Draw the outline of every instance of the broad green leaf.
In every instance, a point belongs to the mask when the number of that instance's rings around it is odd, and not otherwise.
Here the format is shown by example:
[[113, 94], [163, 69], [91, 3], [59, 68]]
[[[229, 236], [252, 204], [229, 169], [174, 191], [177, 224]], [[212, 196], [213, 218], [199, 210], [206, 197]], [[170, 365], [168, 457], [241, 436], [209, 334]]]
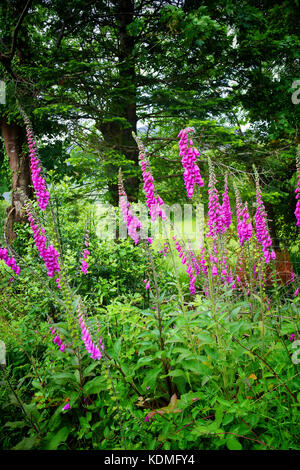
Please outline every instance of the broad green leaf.
[[155, 367], [157, 368], [152, 369], [147, 373], [142, 385], [142, 388], [146, 388], [146, 386], [151, 385], [149, 384], [154, 385], [158, 375], [161, 373], [161, 366]]
[[177, 377], [182, 376], [186, 377], [184, 376], [186, 375], [184, 371], [179, 369], [175, 369], [175, 370], [170, 371], [168, 375], [172, 377]]
[[70, 429], [66, 426], [62, 428], [51, 437], [46, 444], [45, 447], [46, 450], [56, 450], [62, 442], [66, 441], [67, 438], [70, 432]]
[[38, 438], [37, 436], [33, 436], [31, 437], [25, 438], [20, 441], [16, 446], [11, 449], [13, 450], [32, 450], [37, 442]]
[[105, 377], [101, 376], [97, 376], [89, 381], [84, 385], [84, 390], [89, 394], [94, 394], [107, 390], [107, 383]]
[[12, 422], [6, 422], [4, 426], [4, 427], [8, 427], [12, 429], [18, 428], [22, 428], [26, 426], [28, 426], [28, 424], [24, 421], [16, 421]]
[[226, 444], [229, 450], [242, 450], [242, 446], [238, 440], [235, 436], [229, 435], [226, 440]]

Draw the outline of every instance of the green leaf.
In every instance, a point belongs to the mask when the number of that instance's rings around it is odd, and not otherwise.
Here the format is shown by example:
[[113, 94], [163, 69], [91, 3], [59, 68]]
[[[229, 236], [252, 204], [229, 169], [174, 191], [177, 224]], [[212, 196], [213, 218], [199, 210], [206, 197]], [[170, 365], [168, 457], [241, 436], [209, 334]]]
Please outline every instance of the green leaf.
[[210, 344], [215, 343], [214, 337], [213, 339], [209, 334], [202, 332], [197, 334], [198, 338], [201, 342], [201, 344]]
[[13, 450], [29, 450], [33, 449], [37, 441], [38, 437], [37, 436], [33, 436], [31, 437], [25, 438], [20, 441], [16, 446], [11, 449]]
[[84, 390], [89, 394], [95, 394], [101, 392], [99, 391], [103, 391], [107, 390], [107, 385], [105, 377], [101, 376], [97, 376], [88, 382], [84, 385]]
[[52, 376], [52, 379], [55, 383], [60, 384], [65, 384], [70, 382], [70, 381], [74, 383], [75, 381], [76, 383], [76, 376], [73, 374], [75, 373], [67, 372], [61, 372], [63, 373], [59, 373]]
[[230, 435], [230, 436], [227, 437], [226, 442], [227, 448], [230, 450], [242, 450], [242, 446], [238, 440], [237, 441], [236, 437]]
[[28, 424], [24, 421], [16, 421], [12, 422], [6, 422], [4, 426], [4, 427], [8, 427], [12, 429], [18, 428], [22, 428], [26, 426], [28, 426]]
[[154, 361], [152, 356], [145, 356], [147, 357], [143, 357], [139, 359], [135, 368], [135, 370], [136, 370], [141, 367], [145, 365], [149, 364]]
[[46, 443], [45, 449], [48, 450], [56, 450], [62, 442], [66, 441], [67, 438], [70, 432], [70, 430], [69, 428], [65, 426], [66, 427], [61, 428], [58, 432], [53, 435], [52, 436], [50, 440]]
[[154, 369], [152, 369], [147, 373], [142, 385], [142, 388], [144, 388], [149, 385], [149, 384], [154, 385], [158, 375], [159, 374], [161, 373], [161, 366], [159, 366]]
[[183, 376], [185, 377], [185, 372], [182, 370], [176, 369], [171, 371], [170, 371], [168, 375], [172, 377], [176, 377]]
[[116, 356], [116, 358], [118, 358], [121, 350], [121, 338], [120, 338], [114, 343], [113, 348], [114, 352]]
[[85, 368], [83, 372], [83, 376], [86, 377], [90, 376], [93, 370], [99, 365], [97, 361], [95, 361], [95, 362], [91, 364], [87, 367]]
[[228, 424], [233, 421], [234, 417], [232, 414], [226, 414], [223, 420], [223, 424], [222, 422], [223, 426], [224, 426]]
[[215, 416], [215, 422], [216, 422], [219, 427], [222, 422], [223, 417], [224, 413], [223, 407], [219, 406], [216, 411]]

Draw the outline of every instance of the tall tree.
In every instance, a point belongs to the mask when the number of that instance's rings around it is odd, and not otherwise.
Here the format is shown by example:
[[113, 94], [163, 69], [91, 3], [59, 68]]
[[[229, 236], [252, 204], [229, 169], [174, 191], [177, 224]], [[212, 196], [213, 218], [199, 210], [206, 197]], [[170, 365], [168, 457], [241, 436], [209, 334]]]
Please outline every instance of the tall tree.
[[[38, 16], [30, 27], [30, 36], [36, 40], [28, 43], [34, 64], [23, 67], [16, 63], [16, 70], [29, 81], [33, 82], [34, 90], [38, 93], [35, 105], [41, 113], [43, 108], [55, 118], [77, 123], [81, 117], [94, 119], [96, 129], [101, 133], [99, 148], [112, 199], [117, 202], [117, 170], [121, 159], [126, 160], [124, 171], [129, 195], [136, 198], [138, 187], [137, 170], [137, 149], [131, 133], [136, 130], [138, 120], [152, 119], [157, 123], [166, 116], [176, 118], [180, 112], [187, 117], [205, 117], [213, 110], [218, 111], [219, 96], [213, 90], [226, 81], [224, 59], [229, 42], [225, 28], [209, 17], [205, 4], [190, 11], [184, 11], [181, 2], [161, 0], [152, 1], [140, 0], [90, 1], [72, 2], [67, 6], [60, 0], [41, 2]], [[204, 86], [205, 81], [213, 78], [210, 87]], [[33, 102], [27, 101], [29, 111]]]
[[[14, 228], [13, 227], [15, 222], [19, 222], [24, 220], [24, 214], [22, 211], [22, 204], [19, 189], [23, 190], [27, 195], [31, 195], [30, 186], [31, 180], [29, 163], [24, 152], [23, 145], [25, 142], [25, 129], [20, 124], [16, 118], [16, 113], [12, 110], [11, 101], [6, 107], [2, 106], [0, 116], [0, 126], [2, 135], [12, 174], [12, 198], [11, 205], [8, 209], [8, 214], [6, 226], [6, 238], [9, 243], [15, 238]], [[19, 34], [22, 29], [22, 25], [31, 4], [31, 0], [24, 2], [18, 0], [2, 3], [0, 14], [2, 36], [1, 43], [3, 50], [0, 50], [0, 61], [9, 76], [15, 81], [23, 79], [14, 73], [13, 66], [13, 62], [16, 54], [20, 62], [23, 58], [23, 51], [20, 45]]]
[[[59, 130], [68, 128], [68, 135], [85, 126], [83, 119], [92, 119], [95, 126], [79, 133], [82, 143], [85, 138], [88, 149], [98, 156], [98, 169], [101, 174], [101, 188], [108, 187], [112, 201], [117, 201], [117, 168], [122, 164], [129, 194], [133, 198], [137, 196], [138, 175], [136, 146], [130, 134], [140, 124], [146, 123], [148, 127], [148, 141], [154, 143], [149, 126], [162, 129], [155, 148], [162, 152], [176, 135], [170, 122], [185, 125], [189, 122], [202, 123], [201, 136], [220, 158], [241, 166], [241, 170], [251, 171], [253, 160], [262, 171], [267, 168], [271, 177], [266, 179], [270, 205], [275, 212], [278, 200], [293, 196], [290, 183], [293, 173], [295, 146], [298, 136], [297, 125], [300, 109], [291, 103], [289, 88], [297, 76], [299, 61], [299, 28], [297, 2], [272, 2], [265, 0], [176, 1], [172, 0], [86, 0], [66, 2], [62, 0], [33, 0], [31, 9], [17, 32], [24, 31], [22, 35], [17, 34], [15, 44], [20, 48], [26, 30], [26, 61], [14, 59], [9, 65], [5, 59], [2, 66], [7, 76], [16, 84], [19, 96], [40, 134], [52, 132], [54, 136]], [[233, 138], [213, 125], [213, 119], [236, 127], [239, 139]], [[177, 163], [164, 154], [170, 176], [175, 177]], [[240, 115], [246, 116], [246, 121], [252, 124], [253, 132], [243, 132]], [[290, 146], [289, 154], [281, 152], [285, 145]], [[12, 24], [11, 18], [5, 18], [5, 24]], [[7, 58], [11, 49], [7, 47], [4, 54]], [[173, 135], [166, 135], [167, 129], [172, 129]], [[226, 147], [220, 135], [226, 136]], [[274, 164], [273, 151], [278, 155]], [[86, 174], [92, 173], [86, 165]]]

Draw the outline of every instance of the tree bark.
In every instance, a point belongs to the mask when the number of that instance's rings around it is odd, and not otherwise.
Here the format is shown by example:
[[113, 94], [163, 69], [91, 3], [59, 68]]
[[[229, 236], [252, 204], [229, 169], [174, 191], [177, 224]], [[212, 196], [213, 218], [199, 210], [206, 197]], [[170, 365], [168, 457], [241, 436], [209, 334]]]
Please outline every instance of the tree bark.
[[[119, 154], [123, 154], [129, 160], [134, 161], [137, 170], [138, 158], [138, 150], [132, 135], [132, 131], [136, 132], [137, 121], [136, 106], [136, 81], [134, 52], [135, 38], [129, 34], [127, 28], [134, 20], [134, 0], [118, 0], [116, 3], [116, 21], [118, 25], [119, 33], [119, 50], [118, 54], [119, 86], [120, 91], [116, 97], [112, 99], [109, 112], [112, 117], [109, 122], [100, 122], [98, 127], [102, 134], [107, 145], [113, 147]], [[118, 186], [117, 182], [118, 168], [110, 165], [106, 167], [109, 175], [115, 181], [109, 183], [112, 203], [118, 204]], [[139, 183], [139, 178], [134, 175], [125, 181], [127, 195], [129, 200], [134, 200], [137, 195]], [[121, 117], [123, 121], [115, 119]], [[124, 169], [126, 174], [126, 168], [122, 168]]]
[[31, 183], [31, 176], [29, 159], [22, 150], [22, 144], [25, 143], [25, 129], [14, 123], [9, 123], [5, 118], [1, 122], [1, 131], [9, 161], [9, 165], [12, 172], [12, 201], [11, 205], [7, 210], [8, 214], [7, 218], [5, 234], [7, 242], [10, 243], [17, 237], [14, 231], [14, 222], [22, 222], [26, 220], [26, 216], [22, 210], [23, 204], [18, 189], [22, 189], [29, 198], [31, 195], [31, 191], [30, 187]]
[[272, 240], [274, 248], [279, 249], [280, 242], [279, 241], [279, 237], [277, 233], [276, 226], [275, 217], [276, 217], [273, 206], [272, 204], [268, 202], [264, 202], [265, 207], [268, 215], [268, 219], [271, 221], [268, 224], [269, 228], [270, 236]]

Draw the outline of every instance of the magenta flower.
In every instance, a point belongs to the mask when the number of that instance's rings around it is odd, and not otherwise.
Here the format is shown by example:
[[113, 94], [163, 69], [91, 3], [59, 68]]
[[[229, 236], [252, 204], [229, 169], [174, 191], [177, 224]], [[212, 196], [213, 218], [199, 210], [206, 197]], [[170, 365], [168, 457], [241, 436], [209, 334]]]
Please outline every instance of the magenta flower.
[[164, 242], [163, 247], [163, 256], [166, 257], [166, 255], [167, 255], [169, 251], [169, 247], [168, 242]]
[[201, 249], [201, 256], [200, 263], [201, 269], [203, 273], [206, 277], [208, 276], [208, 272], [207, 263], [205, 256], [205, 249], [203, 246]]
[[[179, 241], [176, 241], [176, 236], [173, 236], [173, 239], [176, 243], [176, 249], [180, 259], [181, 257], [181, 261], [186, 267], [186, 271], [190, 279], [190, 291], [193, 296], [195, 293], [195, 282], [197, 277], [197, 273], [195, 267], [191, 265], [188, 259], [190, 259], [190, 254], [183, 249]], [[197, 271], [199, 268], [199, 266], [194, 256], [195, 263], [197, 264]], [[193, 260], [192, 256], [190, 260]]]
[[68, 403], [61, 409], [64, 411], [70, 409], [70, 404]]
[[[256, 195], [257, 207], [255, 215], [256, 229], [256, 236], [258, 241], [262, 246], [264, 257], [267, 264], [270, 262], [271, 256], [270, 249], [271, 244], [272, 246], [272, 241], [269, 234], [267, 223], [267, 214], [261, 196], [261, 191], [259, 186], [258, 175], [256, 175]], [[272, 257], [274, 259], [277, 257], [274, 251]]]
[[[41, 257], [44, 261], [46, 268], [48, 272], [48, 275], [51, 279], [55, 273], [60, 271], [60, 266], [58, 260], [59, 254], [52, 244], [46, 246], [48, 242], [45, 233], [45, 229], [38, 226], [38, 224], [29, 210], [28, 205], [26, 205], [26, 210], [28, 219], [30, 223], [31, 228], [33, 232], [33, 236], [36, 247], [38, 250]], [[60, 288], [59, 281], [58, 283], [58, 288]]]
[[230, 202], [228, 194], [228, 189], [227, 174], [225, 177], [224, 191], [223, 196], [222, 209], [223, 215], [224, 231], [225, 231], [229, 228], [231, 224], [232, 216], [230, 205]]
[[56, 332], [55, 328], [51, 327], [50, 328], [51, 334], [55, 336], [52, 343], [57, 344], [57, 345], [62, 352], [64, 352], [65, 348], [65, 345], [60, 337], [56, 333]]
[[[195, 255], [193, 251], [191, 250], [189, 250], [189, 256], [192, 262], [193, 267], [196, 274], [199, 275], [201, 272], [201, 266], [199, 264], [198, 260]], [[186, 256], [183, 257], [186, 259]], [[186, 264], [182, 262], [184, 261], [181, 262], [184, 264]]]
[[82, 271], [86, 276], [88, 267], [89, 266], [86, 260], [87, 258], [90, 254], [89, 250], [85, 249], [83, 252], [83, 256], [81, 268]]
[[56, 280], [57, 284], [57, 288], [60, 289], [61, 289], [61, 277], [59, 276]]
[[294, 293], [294, 297], [297, 297], [299, 292], [299, 288], [298, 287]]
[[216, 266], [214, 265], [213, 264], [212, 272], [212, 276], [214, 276], [214, 277], [218, 275], [218, 271]]
[[[0, 248], [0, 262], [1, 260], [17, 275], [21, 274], [20, 273], [20, 268], [16, 263], [16, 261], [14, 257], [9, 257], [8, 252], [6, 248]], [[11, 282], [13, 282], [13, 278], [11, 276], [10, 281]]]
[[[131, 212], [130, 204], [127, 199], [127, 196], [125, 191], [123, 182], [122, 177], [121, 168], [119, 171], [119, 180], [118, 185], [120, 205], [123, 215], [123, 219], [126, 224], [128, 230], [128, 234], [132, 239], [137, 246], [140, 240], [140, 232], [142, 225], [140, 221], [136, 215]], [[153, 243], [150, 237], [148, 240], [149, 244]]]
[[155, 189], [153, 176], [152, 176], [149, 162], [146, 160], [145, 155], [140, 153], [139, 155], [142, 172], [144, 183], [144, 189], [146, 197], [146, 203], [149, 210], [152, 222], [158, 217], [162, 218], [162, 220], [166, 220], [165, 212], [161, 208], [161, 206], [164, 205], [164, 201], [158, 196], [155, 196]]
[[252, 225], [250, 219], [250, 215], [249, 217], [247, 202], [243, 205], [239, 191], [235, 185], [236, 203], [236, 209], [237, 227], [237, 231], [239, 238], [241, 247], [247, 241], [251, 238], [252, 234]]
[[293, 342], [295, 340], [296, 336], [294, 333], [290, 335], [289, 340], [289, 341]]
[[86, 248], [83, 251], [82, 256], [83, 256], [81, 265], [81, 269], [84, 275], [88, 274], [87, 273], [88, 267], [87, 258], [90, 254], [90, 251], [87, 249], [89, 245], [89, 232], [87, 229], [85, 236], [85, 240], [84, 244]]
[[[90, 356], [93, 360], [100, 360], [102, 356], [102, 354], [98, 346], [92, 341], [90, 332], [89, 331], [86, 325], [83, 317], [81, 313], [79, 311], [78, 316], [78, 320], [81, 330], [82, 335], [82, 339], [85, 345], [85, 347]], [[103, 351], [104, 350], [104, 346], [101, 341], [101, 338], [100, 341], [100, 347]]]
[[127, 201], [127, 197], [126, 195], [122, 195], [121, 197], [120, 195], [120, 204], [123, 215], [124, 222], [125, 222], [128, 229], [128, 234], [133, 240], [136, 246], [138, 244], [140, 237], [138, 230], [142, 229], [141, 228], [141, 223], [136, 215], [132, 214], [130, 207], [130, 203]]
[[223, 209], [219, 202], [219, 196], [218, 191], [216, 187], [217, 180], [215, 175], [213, 166], [210, 159], [208, 160], [209, 166], [209, 176], [208, 193], [209, 197], [208, 208], [208, 221], [209, 231], [206, 237], [210, 237], [214, 241], [217, 237], [218, 233], [224, 231], [224, 226]]
[[49, 198], [49, 193], [46, 188], [46, 184], [45, 180], [41, 175], [42, 170], [38, 155], [38, 153], [32, 131], [28, 124], [26, 127], [29, 150], [31, 165], [30, 164], [33, 185], [40, 209], [43, 211], [45, 210], [48, 204]]
[[234, 278], [232, 273], [231, 269], [229, 269], [227, 260], [228, 260], [227, 254], [227, 250], [224, 250], [224, 252], [221, 261], [222, 266], [223, 264], [221, 271], [221, 278], [224, 284], [225, 284], [226, 281], [228, 285], [233, 289], [235, 288]]
[[236, 188], [236, 208], [237, 226], [237, 230], [241, 246], [251, 238], [252, 234], [252, 226], [248, 210], [247, 202], [243, 205], [238, 191]]
[[146, 156], [146, 151], [140, 139], [133, 133], [133, 136], [137, 143], [139, 150], [139, 160], [142, 172], [144, 186], [143, 186], [146, 198], [146, 204], [149, 210], [150, 215], [152, 221], [155, 221], [158, 216], [163, 220], [166, 220], [166, 215], [162, 208], [164, 202], [160, 196], [157, 193], [154, 183], [154, 179], [152, 175], [149, 159]]
[[298, 156], [296, 161], [297, 173], [297, 187], [295, 191], [296, 197], [295, 195], [297, 203], [296, 204], [296, 209], [294, 213], [296, 217], [297, 222], [296, 223], [297, 226], [300, 227], [300, 197], [299, 199], [300, 193], [300, 150], [298, 150]]
[[182, 160], [181, 160], [184, 171], [184, 181], [187, 193], [189, 200], [193, 195], [195, 183], [202, 187], [205, 185], [202, 179], [198, 165], [196, 163], [197, 158], [200, 154], [198, 150], [193, 146], [193, 140], [189, 138], [188, 133], [195, 131], [191, 128], [187, 128], [180, 131], [177, 137], [180, 138], [179, 143], [180, 156], [182, 156]]

